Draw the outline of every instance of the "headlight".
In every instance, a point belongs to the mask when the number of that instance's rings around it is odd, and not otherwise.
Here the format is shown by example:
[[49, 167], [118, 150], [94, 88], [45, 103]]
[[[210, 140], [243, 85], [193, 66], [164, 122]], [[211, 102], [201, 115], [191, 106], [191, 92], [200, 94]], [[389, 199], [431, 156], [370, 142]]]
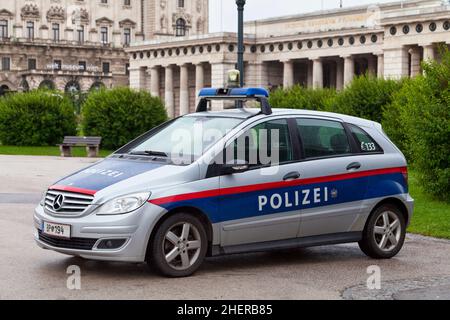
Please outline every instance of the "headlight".
[[43, 207], [45, 205], [45, 201], [47, 192], [46, 190], [42, 195], [41, 199], [39, 203], [39, 205]]
[[97, 215], [109, 215], [124, 214], [129, 213], [136, 210], [142, 206], [149, 198], [151, 193], [147, 193], [139, 193], [122, 196], [109, 201], [105, 203], [98, 208], [96, 212]]

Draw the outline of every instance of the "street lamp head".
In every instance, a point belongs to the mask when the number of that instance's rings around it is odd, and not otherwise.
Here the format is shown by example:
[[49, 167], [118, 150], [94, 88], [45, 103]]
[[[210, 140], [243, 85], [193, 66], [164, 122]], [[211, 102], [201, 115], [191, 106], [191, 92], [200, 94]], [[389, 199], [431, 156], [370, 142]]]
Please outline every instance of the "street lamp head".
[[246, 4], [246, 0], [236, 0], [236, 4], [239, 6], [243, 6], [242, 7]]

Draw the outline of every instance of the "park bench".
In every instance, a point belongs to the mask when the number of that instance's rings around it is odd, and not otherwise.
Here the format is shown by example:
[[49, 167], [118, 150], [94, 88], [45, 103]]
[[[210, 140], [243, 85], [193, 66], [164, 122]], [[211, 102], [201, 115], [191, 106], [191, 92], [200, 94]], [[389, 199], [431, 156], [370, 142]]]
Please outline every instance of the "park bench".
[[72, 147], [85, 146], [88, 157], [97, 157], [99, 152], [99, 148], [101, 143], [102, 137], [91, 137], [69, 136], [65, 136], [63, 142], [63, 143], [59, 145], [62, 157], [72, 157]]

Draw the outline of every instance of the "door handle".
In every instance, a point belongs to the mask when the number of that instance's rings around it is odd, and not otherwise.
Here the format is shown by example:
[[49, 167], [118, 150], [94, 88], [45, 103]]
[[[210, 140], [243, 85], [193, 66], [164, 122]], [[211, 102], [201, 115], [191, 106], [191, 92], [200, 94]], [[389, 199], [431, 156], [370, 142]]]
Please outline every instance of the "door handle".
[[283, 177], [283, 179], [284, 181], [295, 180], [300, 178], [301, 176], [299, 172], [291, 172], [287, 174]]
[[352, 162], [354, 163], [350, 163], [347, 167], [347, 169], [346, 167], [347, 171], [357, 170], [361, 168], [361, 164], [358, 162]]

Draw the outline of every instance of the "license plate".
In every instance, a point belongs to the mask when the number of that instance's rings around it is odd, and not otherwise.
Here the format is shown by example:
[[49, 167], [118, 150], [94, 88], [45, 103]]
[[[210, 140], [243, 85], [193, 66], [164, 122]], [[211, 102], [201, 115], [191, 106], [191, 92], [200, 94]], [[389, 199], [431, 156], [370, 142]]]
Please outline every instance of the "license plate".
[[43, 221], [43, 228], [42, 232], [47, 235], [55, 236], [57, 237], [70, 239], [71, 235], [71, 227], [70, 225], [56, 224]]

